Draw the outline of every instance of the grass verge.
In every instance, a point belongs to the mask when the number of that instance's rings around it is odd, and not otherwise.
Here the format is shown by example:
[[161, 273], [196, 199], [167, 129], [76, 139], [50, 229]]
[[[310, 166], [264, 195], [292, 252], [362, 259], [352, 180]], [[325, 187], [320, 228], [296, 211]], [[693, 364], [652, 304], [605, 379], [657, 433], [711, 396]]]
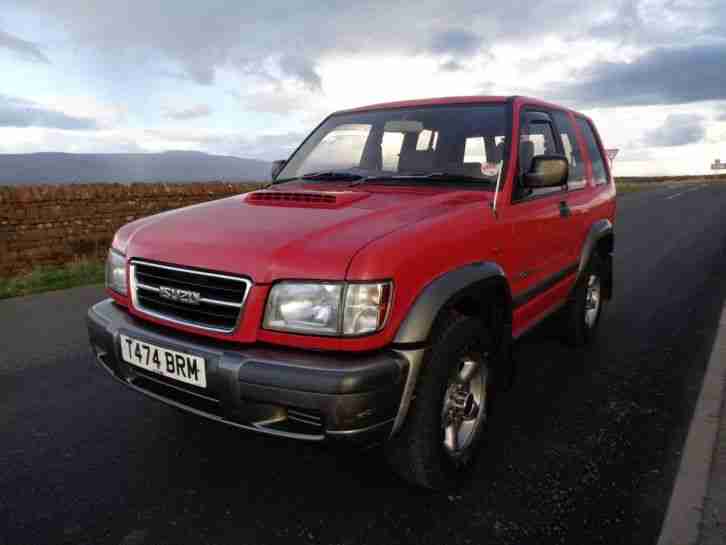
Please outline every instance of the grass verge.
[[637, 182], [620, 182], [616, 181], [616, 189], [618, 194], [625, 194], [632, 193], [655, 188], [659, 185], [655, 183]]
[[104, 282], [105, 267], [103, 262], [85, 260], [81, 260], [59, 267], [43, 267], [37, 268], [27, 274], [9, 278], [0, 278], [0, 299], [61, 289]]

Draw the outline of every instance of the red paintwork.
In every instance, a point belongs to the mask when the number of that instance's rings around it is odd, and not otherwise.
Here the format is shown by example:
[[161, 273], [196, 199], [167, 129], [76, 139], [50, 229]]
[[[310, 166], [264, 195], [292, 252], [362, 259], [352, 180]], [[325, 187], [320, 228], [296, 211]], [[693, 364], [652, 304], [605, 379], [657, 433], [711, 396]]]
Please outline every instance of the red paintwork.
[[[238, 330], [230, 335], [210, 333], [153, 319], [131, 308], [131, 312], [147, 320], [199, 334], [242, 343], [263, 342], [320, 350], [360, 351], [377, 349], [389, 344], [420, 291], [437, 276], [472, 262], [495, 261], [505, 270], [514, 297], [577, 261], [590, 225], [602, 217], [614, 222], [615, 204], [614, 183], [593, 187], [591, 165], [587, 165], [587, 186], [583, 189], [513, 204], [511, 200], [516, 161], [510, 161], [497, 202], [497, 218], [491, 211], [492, 192], [465, 191], [442, 187], [393, 187], [369, 183], [349, 189], [348, 184], [294, 182], [285, 184], [284, 192], [335, 196], [333, 204], [330, 198], [291, 200], [284, 203], [249, 202], [249, 196], [238, 196], [173, 211], [130, 223], [119, 230], [113, 244], [129, 258], [141, 258], [248, 276], [254, 281]], [[394, 280], [394, 300], [386, 327], [379, 333], [362, 338], [342, 339], [277, 333], [260, 329], [270, 284], [282, 279], [355, 280]], [[575, 280], [573, 275], [514, 311], [513, 331], [516, 336], [566, 296]], [[501, 102], [505, 97], [457, 97], [374, 105], [356, 110], [458, 103]], [[524, 104], [563, 109], [534, 99], [518, 98], [513, 101], [512, 157], [518, 156], [519, 112]], [[573, 213], [568, 219], [559, 217], [559, 202], [566, 199]], [[576, 128], [583, 157], [588, 153]], [[125, 298], [112, 294], [120, 304], [129, 304]]]

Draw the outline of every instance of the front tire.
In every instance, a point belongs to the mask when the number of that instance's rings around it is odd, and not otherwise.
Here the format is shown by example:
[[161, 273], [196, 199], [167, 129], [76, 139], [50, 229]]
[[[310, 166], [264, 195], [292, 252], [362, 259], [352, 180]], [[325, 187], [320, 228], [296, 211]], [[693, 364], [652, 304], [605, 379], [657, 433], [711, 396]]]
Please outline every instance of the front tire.
[[565, 311], [565, 316], [567, 320], [567, 344], [577, 347], [590, 343], [596, 337], [605, 300], [605, 266], [603, 261], [596, 252], [591, 257], [575, 287]]
[[433, 342], [424, 359], [413, 399], [404, 425], [388, 446], [387, 452], [390, 463], [403, 478], [415, 485], [440, 490], [455, 488], [468, 473], [484, 440], [487, 419], [490, 412], [494, 384], [491, 360], [493, 353], [491, 338], [481, 320], [450, 312], [440, 319], [433, 336]]

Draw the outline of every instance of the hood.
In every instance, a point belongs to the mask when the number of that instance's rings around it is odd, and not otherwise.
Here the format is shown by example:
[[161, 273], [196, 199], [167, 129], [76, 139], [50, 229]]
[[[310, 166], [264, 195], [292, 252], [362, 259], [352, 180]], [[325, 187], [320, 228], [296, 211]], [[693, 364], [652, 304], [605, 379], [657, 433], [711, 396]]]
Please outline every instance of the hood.
[[351, 259], [364, 245], [391, 232], [426, 218], [447, 213], [453, 208], [476, 203], [489, 196], [481, 192], [433, 188], [380, 187], [373, 189], [335, 190], [326, 185], [325, 190], [299, 185], [286, 184], [284, 190], [259, 191], [163, 213], [131, 223], [120, 230], [114, 244], [130, 258], [140, 258], [249, 276], [257, 283], [268, 283], [278, 279], [297, 278], [339, 280], [344, 278]]

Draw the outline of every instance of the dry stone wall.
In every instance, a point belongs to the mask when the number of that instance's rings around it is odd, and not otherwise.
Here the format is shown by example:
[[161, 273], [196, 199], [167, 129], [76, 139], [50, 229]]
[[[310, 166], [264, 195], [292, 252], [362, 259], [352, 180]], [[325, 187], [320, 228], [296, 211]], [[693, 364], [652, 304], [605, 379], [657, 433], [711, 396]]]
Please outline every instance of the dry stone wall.
[[35, 267], [58, 265], [85, 258], [102, 259], [116, 230], [124, 224], [135, 219], [171, 209], [230, 196], [258, 188], [255, 184], [211, 182], [205, 183], [170, 184], [155, 183], [133, 184], [94, 184], [44, 185], [17, 187], [0, 186], [0, 277], [8, 277], [26, 272]]

